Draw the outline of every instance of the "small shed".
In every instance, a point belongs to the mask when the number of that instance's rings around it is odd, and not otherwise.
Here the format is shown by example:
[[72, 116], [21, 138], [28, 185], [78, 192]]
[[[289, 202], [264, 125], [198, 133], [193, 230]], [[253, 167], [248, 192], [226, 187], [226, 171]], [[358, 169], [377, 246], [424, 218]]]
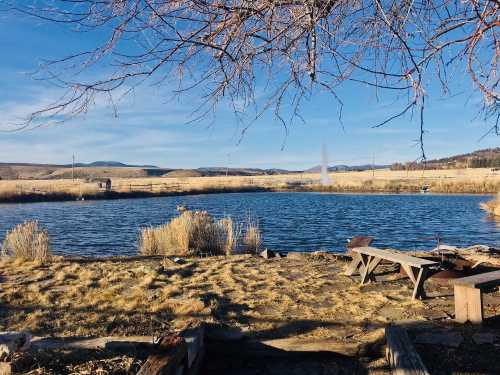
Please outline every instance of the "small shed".
[[91, 182], [97, 183], [99, 188], [101, 189], [105, 189], [105, 191], [111, 191], [112, 187], [112, 182], [110, 178], [95, 178], [91, 179]]

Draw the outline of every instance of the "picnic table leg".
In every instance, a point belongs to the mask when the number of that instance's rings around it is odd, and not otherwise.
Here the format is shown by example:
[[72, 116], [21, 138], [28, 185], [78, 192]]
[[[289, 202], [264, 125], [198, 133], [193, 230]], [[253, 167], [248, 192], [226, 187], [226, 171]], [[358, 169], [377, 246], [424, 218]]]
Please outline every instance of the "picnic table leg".
[[358, 268], [360, 267], [361, 263], [361, 257], [359, 253], [353, 253], [351, 262], [347, 268], [344, 274], [347, 276], [351, 276], [355, 274]]
[[414, 289], [412, 297], [414, 300], [419, 298], [422, 299], [426, 298], [425, 290], [424, 290], [423, 286], [425, 281], [427, 277], [427, 267], [423, 267], [419, 269], [418, 274], [414, 287]]
[[374, 271], [378, 265], [379, 265], [383, 258], [375, 257], [371, 260], [369, 267], [368, 275], [369, 275], [371, 281], [376, 281], [375, 274], [374, 276]]
[[378, 257], [361, 255], [361, 258], [363, 265], [361, 272], [361, 285], [365, 284], [368, 280], [373, 281], [375, 281], [375, 277], [373, 274], [373, 272], [378, 265], [381, 261], [382, 259]]
[[405, 271], [405, 272], [414, 284], [417, 282], [418, 273], [417, 275], [414, 270], [411, 266], [405, 264], [401, 264], [401, 266]]

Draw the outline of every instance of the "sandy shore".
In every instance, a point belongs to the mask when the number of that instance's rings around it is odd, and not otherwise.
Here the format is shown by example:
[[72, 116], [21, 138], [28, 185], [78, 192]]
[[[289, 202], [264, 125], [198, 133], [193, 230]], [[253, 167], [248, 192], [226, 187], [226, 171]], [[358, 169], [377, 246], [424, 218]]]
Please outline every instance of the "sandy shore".
[[[195, 322], [205, 322], [232, 339], [264, 343], [287, 350], [293, 347], [317, 351], [334, 352], [352, 361], [366, 373], [380, 374], [387, 373], [387, 365], [383, 357], [384, 328], [389, 324], [405, 322], [418, 331], [430, 325], [443, 329], [450, 329], [454, 312], [451, 287], [430, 279], [426, 284], [428, 299], [421, 301], [411, 301], [411, 283], [397, 272], [396, 267], [388, 265], [381, 268], [377, 282], [361, 287], [356, 279], [342, 275], [345, 263], [331, 255], [303, 256], [268, 260], [248, 255], [188, 260], [182, 266], [160, 258], [129, 258], [72, 260], [60, 258], [46, 265], [4, 259], [0, 260], [0, 330], [25, 330], [40, 336], [101, 336], [156, 335], [181, 329]], [[485, 295], [485, 316], [500, 315], [500, 296], [499, 291]], [[432, 356], [425, 352], [433, 346], [422, 347], [422, 355], [432, 362]], [[469, 336], [477, 332], [467, 327]], [[496, 345], [491, 353], [500, 354]], [[477, 360], [475, 365], [480, 367], [482, 362]], [[216, 366], [214, 374], [221, 369]]]

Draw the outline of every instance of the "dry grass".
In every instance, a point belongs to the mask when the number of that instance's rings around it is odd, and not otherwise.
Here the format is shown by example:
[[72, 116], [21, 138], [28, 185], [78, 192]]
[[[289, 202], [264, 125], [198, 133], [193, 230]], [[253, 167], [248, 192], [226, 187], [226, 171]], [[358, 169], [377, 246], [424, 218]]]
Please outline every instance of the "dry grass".
[[[0, 316], [0, 331], [16, 330], [27, 331], [40, 336], [109, 336], [158, 335], [202, 321], [213, 327], [227, 327], [242, 332], [246, 339], [230, 345], [240, 345], [246, 342], [290, 339], [308, 346], [315, 345], [316, 350], [349, 350], [353, 358], [382, 356], [384, 329], [387, 325], [405, 322], [435, 332], [434, 326], [449, 328], [454, 309], [452, 286], [428, 280], [425, 287], [430, 298], [422, 301], [411, 301], [412, 283], [407, 279], [402, 279], [393, 266], [382, 265], [376, 282], [360, 287], [358, 281], [342, 275], [345, 263], [330, 255], [299, 257], [267, 260], [249, 255], [237, 255], [228, 257], [195, 258], [182, 265], [172, 263], [164, 264], [161, 257], [92, 259], [86, 260], [56, 258], [49, 264], [0, 258], [0, 298], [2, 305]], [[499, 292], [484, 293], [486, 317], [500, 315]], [[372, 374], [390, 374], [379, 368], [361, 373]], [[492, 345], [486, 347], [492, 356], [497, 355], [497, 349]], [[468, 330], [467, 343], [470, 336], [471, 327], [463, 324], [463, 329]], [[283, 372], [272, 373], [291, 373], [286, 366]], [[472, 353], [478, 361], [477, 350]]]
[[188, 211], [183, 212], [168, 223], [157, 227], [152, 227], [141, 230], [139, 237], [139, 252], [144, 255], [165, 255], [190, 256], [203, 254], [216, 255], [230, 254], [234, 251], [236, 244], [237, 233], [234, 232], [234, 226], [232, 220], [227, 218], [219, 220], [216, 220], [205, 211]]
[[243, 239], [244, 251], [251, 253], [257, 253], [261, 250], [262, 240], [262, 236], [260, 228], [258, 223], [256, 220], [252, 220], [252, 218], [248, 218]]
[[[419, 191], [422, 185], [429, 185], [431, 192], [450, 193], [495, 193], [500, 190], [500, 172], [493, 172], [488, 168], [480, 169], [462, 169], [415, 171], [401, 171], [377, 170], [374, 174], [370, 171], [356, 172], [342, 172], [330, 173], [333, 182], [331, 186], [323, 187], [319, 185], [320, 175], [316, 173], [303, 173], [261, 176], [175, 177], [166, 177], [112, 178], [114, 191], [124, 194], [142, 192], [150, 194], [193, 193], [216, 191], [235, 191], [249, 189], [266, 189], [279, 191], [300, 189], [318, 191], [361, 192], [392, 192]], [[96, 196], [100, 194], [96, 183], [87, 183], [82, 180], [55, 179], [53, 180], [0, 180], [0, 199], [19, 199], [23, 196], [30, 195], [38, 195], [55, 196], [64, 194], [76, 197], [80, 195]]]
[[[0, 331], [13, 330], [26, 330], [38, 335], [75, 335], [90, 336], [157, 334], [175, 328], [182, 328], [193, 320], [224, 324], [242, 329], [247, 336], [263, 339], [294, 337], [312, 340], [325, 338], [354, 347], [383, 337], [383, 326], [399, 320], [430, 320], [453, 313], [452, 287], [427, 282], [426, 289], [430, 296], [440, 296], [423, 301], [411, 301], [411, 283], [406, 279], [374, 283], [361, 288], [356, 281], [342, 275], [344, 264], [331, 256], [270, 260], [248, 255], [236, 255], [229, 257], [195, 258], [182, 265], [162, 264], [162, 258], [127, 258], [92, 260], [75, 260], [56, 258], [51, 263], [44, 265], [7, 259], [0, 260], [0, 297], [4, 310], [0, 317]], [[484, 303], [487, 316], [500, 313], [498, 303]]]
[[51, 256], [50, 247], [50, 240], [47, 230], [40, 228], [40, 227], [37, 221], [27, 221], [22, 224], [16, 225], [12, 230], [8, 231], [2, 245], [1, 255], [14, 257], [26, 260], [45, 261]]
[[490, 201], [481, 203], [480, 206], [482, 209], [486, 211], [492, 215], [500, 217], [500, 193], [498, 193], [496, 198]]
[[223, 231], [225, 235], [225, 255], [232, 255], [236, 251], [242, 235], [242, 225], [234, 222], [231, 217], [227, 217], [220, 220], [219, 224], [223, 227]]

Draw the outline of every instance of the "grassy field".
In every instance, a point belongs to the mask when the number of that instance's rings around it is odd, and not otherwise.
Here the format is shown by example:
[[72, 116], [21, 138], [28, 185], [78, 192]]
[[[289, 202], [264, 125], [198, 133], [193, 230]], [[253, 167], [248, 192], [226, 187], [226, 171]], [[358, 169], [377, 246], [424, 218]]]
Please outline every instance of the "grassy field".
[[[453, 328], [467, 339], [463, 345], [437, 360], [433, 354], [438, 347], [430, 345], [421, 347], [428, 365], [438, 374], [455, 369], [466, 375], [471, 367], [479, 373], [492, 366], [491, 358], [499, 355], [498, 348], [491, 345], [478, 356], [470, 336], [478, 330], [465, 325], [457, 327], [449, 323], [453, 312], [453, 295], [451, 286], [430, 280], [425, 285], [430, 298], [423, 301], [411, 301], [412, 284], [391, 265], [383, 266], [377, 282], [360, 287], [357, 280], [342, 275], [346, 263], [331, 255], [320, 254], [268, 260], [249, 255], [203, 258], [187, 258], [185, 264], [176, 264], [162, 257], [141, 257], [98, 259], [70, 259], [58, 258], [44, 264], [0, 257], [0, 330], [25, 330], [40, 336], [115, 336], [150, 335], [174, 331], [195, 323], [204, 322], [215, 329], [209, 334], [243, 338], [231, 345], [235, 350], [222, 356], [224, 365], [232, 362], [246, 363], [244, 344], [257, 341], [272, 347], [288, 350], [328, 351], [336, 353], [330, 366], [337, 364], [340, 356], [360, 364], [364, 371], [324, 372], [290, 372], [292, 364], [288, 362], [288, 371], [252, 372], [266, 374], [331, 374], [388, 374], [387, 365], [383, 357], [384, 328], [391, 323], [404, 321], [416, 330], [439, 332]], [[495, 292], [486, 294], [484, 303], [486, 316], [498, 315], [500, 294]], [[51, 374], [38, 363], [37, 374]], [[259, 360], [258, 367], [267, 366], [267, 360]], [[219, 369], [218, 373], [238, 373]], [[497, 332], [493, 326], [489, 332]]]
[[417, 192], [426, 184], [433, 193], [495, 193], [500, 191], [500, 172], [483, 169], [463, 169], [412, 171], [397, 171], [383, 170], [356, 172], [345, 172], [329, 173], [333, 181], [330, 186], [320, 186], [320, 174], [302, 173], [258, 176], [186, 177], [162, 177], [112, 178], [112, 191], [107, 193], [94, 182], [83, 180], [60, 179], [46, 180], [0, 180], [0, 201], [6, 201], [76, 199], [78, 197], [95, 198], [155, 195], [202, 193], [233, 191], [256, 191], [260, 190], [279, 191], [319, 191], [342, 192]]

